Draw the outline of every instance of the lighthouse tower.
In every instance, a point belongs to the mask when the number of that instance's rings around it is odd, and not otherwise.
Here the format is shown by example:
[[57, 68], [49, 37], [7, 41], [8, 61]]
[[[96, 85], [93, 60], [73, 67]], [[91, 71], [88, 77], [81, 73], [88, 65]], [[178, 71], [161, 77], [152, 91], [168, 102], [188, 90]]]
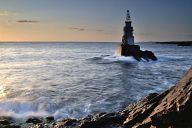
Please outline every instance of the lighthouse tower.
[[130, 16], [129, 10], [127, 10], [126, 21], [125, 20], [124, 34], [122, 38], [122, 44], [125, 45], [134, 45], [134, 39], [133, 32], [133, 28], [131, 24], [132, 22]]
[[131, 24], [132, 22], [130, 16], [129, 10], [127, 10], [127, 14], [125, 23], [124, 32], [122, 39], [121, 48], [121, 55], [124, 56], [131, 56], [135, 58], [136, 60], [141, 61], [143, 59], [147, 61], [151, 60], [150, 59], [155, 61], [156, 59], [157, 61], [157, 58], [152, 51], [148, 51], [146, 50], [144, 51], [140, 50], [140, 46], [139, 45], [135, 45], [134, 43], [133, 28]]

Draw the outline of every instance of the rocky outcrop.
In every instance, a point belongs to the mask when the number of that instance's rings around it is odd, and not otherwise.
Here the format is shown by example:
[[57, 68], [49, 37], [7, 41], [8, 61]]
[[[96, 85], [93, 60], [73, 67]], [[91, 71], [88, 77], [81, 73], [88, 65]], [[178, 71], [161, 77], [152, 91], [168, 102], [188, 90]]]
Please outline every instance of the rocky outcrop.
[[[192, 71], [192, 67], [183, 77], [178, 83], [177, 85], [172, 87], [168, 90], [160, 94], [154, 93], [150, 94], [146, 97], [135, 103], [129, 105], [123, 110], [119, 112], [113, 113], [101, 113], [93, 115], [90, 115], [84, 118], [80, 119], [66, 119], [59, 121], [54, 121], [52, 116], [44, 120], [40, 118], [38, 119], [36, 118], [28, 119], [27, 123], [30, 123], [30, 128], [89, 128], [191, 128], [192, 126]], [[15, 126], [4, 118], [0, 122], [0, 127], [4, 127]], [[26, 124], [22, 125], [20, 127], [26, 126]], [[14, 125], [18, 128], [20, 126]], [[47, 119], [50, 122], [46, 122]]]
[[147, 61], [151, 60], [156, 61], [157, 59], [157, 58], [152, 51], [147, 51], [149, 50], [144, 51], [140, 50], [140, 46], [138, 45], [134, 45], [122, 44], [121, 47], [121, 55], [124, 56], [133, 56], [136, 60], [141, 61], [141, 59], [143, 59]]

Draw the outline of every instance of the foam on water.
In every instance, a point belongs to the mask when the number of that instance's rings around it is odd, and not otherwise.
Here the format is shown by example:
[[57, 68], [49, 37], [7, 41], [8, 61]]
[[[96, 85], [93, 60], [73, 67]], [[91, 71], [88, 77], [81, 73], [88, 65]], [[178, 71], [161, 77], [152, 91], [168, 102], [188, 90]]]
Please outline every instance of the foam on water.
[[[115, 51], [118, 51], [118, 52], [115, 52], [115, 54], [111, 56], [112, 55], [103, 55], [99, 57], [94, 57], [89, 60], [97, 61], [97, 63], [106, 64], [114, 63], [118, 62], [131, 63], [136, 63], [140, 62], [138, 61], [131, 56], [121, 56], [120, 54], [118, 50]], [[185, 59], [184, 57], [174, 56], [165, 56], [159, 55], [157, 56], [158, 60], [156, 61], [146, 61], [145, 59], [141, 59], [140, 63], [149, 63], [147, 64], [158, 62], [164, 62], [173, 61], [177, 61]], [[118, 47], [117, 49], [119, 49]]]
[[[135, 63], [139, 62], [132, 57], [118, 56], [113, 55], [115, 56], [109, 56], [111, 55], [108, 56], [94, 57], [90, 60], [92, 60], [98, 63], [103, 64], [119, 63], [131, 63], [129, 64], [134, 63]], [[145, 60], [141, 60], [144, 62], [145, 62]]]
[[52, 114], [47, 111], [54, 106], [50, 106], [49, 101], [48, 103], [48, 98], [44, 97], [42, 97], [32, 101], [21, 101], [17, 99], [5, 99], [0, 101], [0, 115], [16, 118], [27, 118], [32, 116], [45, 117], [50, 115]]
[[[122, 56], [118, 54], [117, 56], [116, 54], [112, 56], [108, 55], [104, 56], [91, 58], [94, 60], [99, 62], [100, 60], [100, 63], [112, 63], [117, 62], [132, 63], [136, 63], [140, 62], [138, 61], [132, 57], [131, 56], [125, 57], [127, 56]], [[141, 59], [140, 63], [142, 63], [142, 62], [150, 64], [151, 63], [160, 62], [173, 61], [177, 61], [185, 59], [183, 58], [185, 57], [171, 56], [163, 56], [159, 55], [157, 56], [158, 60], [156, 61], [151, 61], [153, 60], [149, 61], [144, 60], [146, 59]]]
[[77, 106], [63, 106], [63, 108], [59, 108], [55, 107], [58, 106], [52, 101], [49, 98], [43, 97], [40, 98], [33, 101], [20, 101], [13, 99], [9, 99], [1, 100], [0, 103], [0, 115], [3, 116], [11, 117], [21, 119], [25, 119], [31, 117], [40, 117], [55, 116], [53, 117], [57, 120], [59, 119], [72, 117], [75, 118], [88, 115], [90, 112], [90, 104], [85, 104], [83, 107], [82, 105], [79, 109], [81, 110], [77, 110], [75, 107]]
[[[10, 117], [17, 119], [24, 120], [30, 117], [43, 117], [54, 116], [54, 119], [59, 120], [60, 120], [64, 118], [81, 118], [86, 116], [90, 114], [95, 109], [94, 106], [100, 106], [100, 111], [102, 111], [104, 112], [106, 108], [101, 107], [106, 104], [108, 103], [105, 100], [105, 99], [99, 101], [95, 101], [95, 103], [93, 104], [89, 102], [90, 101], [80, 104], [76, 104], [76, 103], [68, 105], [68, 104], [62, 106], [64, 107], [60, 107], [48, 98], [46, 97], [42, 97], [40, 98], [33, 101], [20, 101], [13, 99], [5, 99], [0, 101], [0, 114], [1, 116]], [[119, 101], [117, 99], [116, 103], [116, 107], [119, 108], [121, 106]]]

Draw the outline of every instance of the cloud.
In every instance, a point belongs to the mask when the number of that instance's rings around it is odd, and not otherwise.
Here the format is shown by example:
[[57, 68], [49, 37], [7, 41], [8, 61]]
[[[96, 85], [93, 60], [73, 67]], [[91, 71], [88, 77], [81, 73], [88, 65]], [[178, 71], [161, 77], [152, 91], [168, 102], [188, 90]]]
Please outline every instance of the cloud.
[[19, 20], [15, 22], [20, 23], [37, 23], [41, 21], [33, 20]]
[[6, 10], [0, 10], [0, 16], [14, 16], [18, 13], [10, 11]]
[[94, 31], [101, 32], [105, 30], [99, 29], [90, 28], [76, 27], [69, 27], [70, 30], [81, 31]]
[[69, 27], [69, 29], [79, 31], [85, 31], [87, 29], [83, 28], [73, 27]]

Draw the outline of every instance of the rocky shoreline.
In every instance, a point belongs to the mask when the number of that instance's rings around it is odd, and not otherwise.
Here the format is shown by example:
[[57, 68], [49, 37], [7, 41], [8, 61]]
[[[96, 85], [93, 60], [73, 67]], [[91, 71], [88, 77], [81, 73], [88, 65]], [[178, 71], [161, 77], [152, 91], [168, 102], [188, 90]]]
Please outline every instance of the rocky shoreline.
[[0, 117], [0, 128], [59, 128], [169, 128], [191, 128], [192, 126], [192, 70], [192, 66], [184, 75], [178, 83], [178, 84], [172, 87], [164, 92], [160, 94], [154, 93], [150, 94], [146, 97], [140, 100], [135, 103], [129, 105], [123, 110], [118, 112], [112, 113], [99, 113], [94, 115], [90, 115], [84, 118], [80, 119], [64, 119], [60, 121], [55, 121], [53, 117], [39, 118], [41, 117], [32, 117], [26, 120], [24, 123], [16, 121], [10, 117]]

